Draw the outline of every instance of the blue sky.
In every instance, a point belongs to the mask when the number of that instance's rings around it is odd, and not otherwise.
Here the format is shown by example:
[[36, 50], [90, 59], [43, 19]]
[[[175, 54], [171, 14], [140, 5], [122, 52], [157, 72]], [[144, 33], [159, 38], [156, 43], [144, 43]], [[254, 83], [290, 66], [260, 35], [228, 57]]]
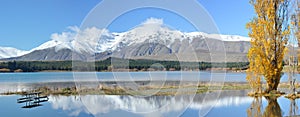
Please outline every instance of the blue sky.
[[[0, 46], [7, 46], [25, 50], [29, 50], [49, 40], [51, 35], [50, 34], [63, 32], [70, 26], [80, 26], [85, 17], [101, 0], [29, 0], [2, 0], [0, 6]], [[219, 28], [221, 34], [230, 34], [247, 36], [248, 31], [245, 27], [245, 25], [254, 15], [253, 9], [248, 0], [197, 0], [209, 13]], [[151, 17], [159, 18], [163, 19], [165, 24], [179, 30], [186, 32], [195, 31], [194, 27], [186, 20], [182, 18], [178, 18], [179, 16], [168, 11], [156, 9], [143, 9], [139, 10], [135, 10], [128, 13], [124, 14], [117, 19], [108, 27], [111, 32], [122, 32], [131, 29], [147, 19]], [[114, 7], [117, 8], [118, 5], [123, 5], [116, 3]]]

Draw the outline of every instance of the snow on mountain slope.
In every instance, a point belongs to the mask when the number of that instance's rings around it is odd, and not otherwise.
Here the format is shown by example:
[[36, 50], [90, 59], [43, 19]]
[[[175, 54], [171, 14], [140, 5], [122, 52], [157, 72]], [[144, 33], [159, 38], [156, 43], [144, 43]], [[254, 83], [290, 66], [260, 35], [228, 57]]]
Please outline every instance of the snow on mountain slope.
[[151, 18], [144, 22], [139, 26], [127, 32], [121, 33], [117, 36], [116, 35], [114, 43], [111, 45], [111, 49], [114, 50], [121, 46], [120, 43], [123, 45], [129, 46], [134, 44], [143, 43], [150, 43], [154, 42], [163, 44], [168, 46], [173, 43], [176, 39], [183, 40], [181, 39], [185, 39], [184, 34], [181, 32], [176, 30], [172, 30], [165, 26], [164, 25], [162, 20], [161, 19], [157, 19]]
[[[173, 30], [165, 26], [162, 19], [160, 19], [150, 18], [144, 22], [139, 26], [127, 32], [119, 33], [112, 33], [116, 36], [115, 37], [114, 39], [110, 39], [110, 44], [105, 46], [110, 46], [112, 47], [107, 47], [113, 50], [119, 50], [117, 49], [123, 46], [129, 46], [134, 44], [143, 43], [159, 43], [167, 46], [168, 47], [173, 44], [176, 40], [180, 40], [181, 41], [186, 39], [190, 42], [192, 42], [192, 40], [196, 38], [207, 39], [215, 39], [225, 41], [250, 41], [250, 38], [246, 37], [239, 36], [233, 35], [208, 34], [206, 33], [200, 32], [196, 32], [184, 33], [177, 30]], [[101, 39], [106, 40], [108, 39], [101, 38]], [[100, 45], [104, 43], [99, 43], [99, 45]]]
[[250, 41], [250, 38], [249, 37], [245, 37], [236, 35], [229, 35], [213, 34], [209, 34], [201, 32], [189, 32], [191, 33], [186, 33], [184, 34], [188, 36], [186, 37], [194, 38], [199, 37], [206, 38], [215, 39], [223, 41]]
[[[47, 49], [48, 48], [52, 48], [54, 47], [56, 51], [63, 49], [69, 49], [74, 50], [77, 52], [88, 52], [92, 53], [96, 52], [100, 49], [101, 51], [101, 48], [97, 48], [99, 42], [97, 41], [102, 41], [104, 40], [100, 39], [101, 36], [105, 36], [105, 33], [108, 31], [104, 29], [103, 30], [95, 28], [96, 27], [89, 28], [82, 30], [81, 30], [77, 27], [69, 27], [67, 32], [63, 32], [60, 34], [56, 33], [51, 35], [51, 40], [31, 50], [31, 51]], [[111, 35], [112, 34], [108, 34], [106, 35]], [[108, 36], [105, 38], [110, 37]]]
[[64, 43], [60, 42], [62, 41], [51, 40], [47, 42], [46, 42], [39, 46], [33, 49], [32, 50], [32, 51], [37, 50], [41, 50], [54, 47]]
[[183, 41], [181, 40], [188, 39], [191, 43], [193, 38], [210, 39], [215, 39], [225, 41], [248, 41], [251, 39], [247, 37], [238, 36], [234, 35], [229, 35], [209, 34], [201, 32], [191, 32], [185, 33], [177, 30], [173, 30], [164, 25], [163, 19], [149, 18], [138, 26], [129, 31], [120, 33], [110, 32], [106, 29], [99, 29], [94, 27], [83, 29], [81, 29], [75, 26], [73, 27], [68, 27], [68, 30], [59, 34], [60, 33], [56, 33], [51, 35], [51, 40], [31, 50], [32, 51], [45, 49], [54, 47], [56, 51], [63, 49], [70, 49], [80, 53], [84, 52], [93, 54], [94, 53], [98, 53], [108, 51], [113, 51], [118, 50], [123, 48], [121, 47], [142, 43], [158, 43], [163, 44], [169, 47], [172, 43], [178, 40]]
[[71, 27], [68, 27], [69, 31], [70, 32], [62, 32], [61, 34], [55, 33], [51, 35], [51, 40], [47, 42], [46, 42], [41, 45], [37, 47], [32, 49], [31, 51], [47, 49], [48, 48], [56, 47], [57, 49], [70, 48], [70, 50], [72, 46], [70, 45], [72, 41], [75, 36], [76, 32], [75, 34], [75, 28]]
[[0, 47], [0, 59], [4, 58], [8, 58], [20, 56], [24, 55], [30, 52], [31, 51], [26, 51], [15, 49], [17, 48], [7, 47]]

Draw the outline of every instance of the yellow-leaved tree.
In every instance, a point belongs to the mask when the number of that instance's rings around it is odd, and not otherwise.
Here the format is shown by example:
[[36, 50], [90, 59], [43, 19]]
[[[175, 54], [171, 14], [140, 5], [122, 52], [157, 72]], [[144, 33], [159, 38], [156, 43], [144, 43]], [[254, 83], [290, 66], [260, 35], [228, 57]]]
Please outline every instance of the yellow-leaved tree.
[[[294, 12], [296, 13], [292, 14], [292, 18], [290, 19], [292, 19], [291, 23], [293, 27], [294, 37], [297, 39], [298, 43], [298, 47], [300, 47], [300, 30], [299, 32], [300, 27], [299, 22], [300, 24], [300, 4], [299, 0], [295, 0], [294, 5], [295, 10]], [[300, 53], [298, 49], [298, 62], [300, 62]]]
[[295, 7], [294, 5], [295, 9], [295, 14], [293, 14], [292, 23], [292, 24], [294, 27], [295, 36], [297, 39], [298, 43], [298, 47], [300, 47], [300, 33], [299, 31], [300, 27], [299, 22], [300, 24], [300, 4], [299, 0], [295, 0], [295, 5], [294, 3]]
[[250, 63], [249, 68], [247, 72], [247, 79], [252, 87], [256, 88], [256, 92], [260, 90], [261, 84], [261, 76], [266, 80], [267, 86], [264, 92], [268, 93], [273, 90], [277, 90], [278, 85], [279, 85], [283, 67], [283, 59], [286, 51], [286, 47], [290, 31], [289, 26], [289, 18], [288, 11], [290, 0], [251, 0], [250, 2], [254, 7], [256, 15], [251, 22], [247, 23], [246, 27], [249, 29], [249, 36], [251, 39], [250, 44], [251, 42], [251, 48], [249, 49], [248, 58]]

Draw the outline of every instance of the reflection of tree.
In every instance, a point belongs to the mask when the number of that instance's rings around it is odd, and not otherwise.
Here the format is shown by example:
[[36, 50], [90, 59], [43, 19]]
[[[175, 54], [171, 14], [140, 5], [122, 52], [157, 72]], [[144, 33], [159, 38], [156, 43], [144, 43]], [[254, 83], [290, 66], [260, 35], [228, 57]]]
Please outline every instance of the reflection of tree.
[[277, 101], [277, 97], [264, 97], [267, 99], [268, 103], [267, 108], [266, 106], [265, 110], [263, 114], [263, 117], [282, 117], [282, 114], [281, 109]]
[[248, 117], [261, 117], [262, 115], [262, 97], [255, 97], [251, 105], [248, 109], [247, 111]]
[[298, 107], [294, 99], [290, 99], [290, 107], [289, 116], [296, 116], [297, 114]]
[[282, 117], [282, 112], [280, 107], [278, 103], [277, 102], [277, 97], [265, 97], [268, 102], [268, 104], [265, 109], [266, 110], [262, 111], [263, 107], [262, 106], [262, 97], [255, 97], [250, 107], [248, 108], [247, 113], [248, 117]]

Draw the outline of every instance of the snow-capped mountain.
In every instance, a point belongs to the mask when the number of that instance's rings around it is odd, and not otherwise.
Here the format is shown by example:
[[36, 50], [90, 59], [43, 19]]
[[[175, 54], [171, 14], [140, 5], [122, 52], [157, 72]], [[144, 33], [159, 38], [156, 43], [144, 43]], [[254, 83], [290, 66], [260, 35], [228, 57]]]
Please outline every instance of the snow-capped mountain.
[[[99, 29], [94, 27], [83, 29], [76, 27], [69, 27], [67, 32], [57, 33], [51, 35], [51, 40], [31, 50], [29, 54], [14, 58], [14, 60], [32, 60], [30, 59], [39, 60], [61, 60], [72, 59], [70, 52], [77, 55], [81, 59], [90, 56], [96, 57], [96, 59], [102, 59], [109, 56], [113, 53], [115, 57], [128, 58], [133, 58], [137, 57], [140, 58], [144, 56], [157, 56], [153, 58], [164, 59], [159, 56], [162, 55], [186, 53], [191, 53], [185, 48], [188, 46], [192, 46], [197, 51], [224, 51], [219, 42], [224, 42], [226, 51], [232, 53], [246, 53], [249, 47], [249, 42], [250, 38], [241, 36], [231, 35], [208, 34], [201, 32], [183, 32], [171, 29], [165, 26], [162, 19], [149, 18], [138, 26], [129, 31], [120, 33], [112, 32], [106, 29]], [[214, 43], [213, 46], [209, 50], [206, 43]], [[239, 56], [237, 59], [241, 59]], [[245, 59], [244, 55], [242, 55]]]
[[215, 39], [223, 41], [250, 41], [250, 38], [249, 37], [245, 37], [237, 35], [229, 35], [213, 34], [209, 34], [201, 32], [189, 32], [191, 33], [186, 33], [186, 35], [189, 35], [187, 36], [191, 38], [200, 37], [214, 39]]
[[[112, 33], [111, 35], [106, 29], [98, 29], [94, 27], [81, 30], [77, 27], [68, 27], [69, 31], [67, 32], [63, 32], [60, 34], [56, 33], [51, 35], [51, 40], [31, 50], [31, 51], [42, 50], [46, 49], [53, 48], [57, 51], [64, 49], [68, 49], [73, 50], [77, 52], [82, 52], [95, 53], [105, 51], [107, 48], [104, 47], [108, 47], [108, 43], [105, 43], [110, 39], [114, 38]], [[102, 48], [96, 47], [99, 45], [103, 46]]]
[[177, 40], [189, 40], [189, 42], [196, 38], [201, 38], [206, 39], [204, 38], [215, 39], [225, 41], [249, 41], [251, 38], [234, 35], [229, 35], [209, 34], [201, 32], [193, 32], [187, 33], [181, 32], [177, 30], [173, 30], [169, 28], [164, 25], [162, 20], [158, 19], [150, 18], [139, 26], [133, 29], [126, 32], [118, 33], [114, 32], [110, 32], [105, 29], [98, 29], [94, 27], [81, 30], [77, 27], [69, 27], [69, 32], [64, 32], [60, 34], [55, 33], [50, 37], [53, 39], [43, 44], [38, 47], [32, 50], [41, 50], [49, 48], [55, 47], [57, 51], [63, 49], [69, 49], [74, 50], [78, 52], [99, 53], [104, 52], [108, 50], [113, 51], [122, 48], [122, 46], [130, 46], [135, 44], [148, 42], [153, 44], [153, 42], [163, 44], [169, 47], [173, 43]]
[[0, 59], [5, 58], [15, 57], [24, 55], [29, 53], [31, 51], [26, 51], [15, 49], [17, 48], [7, 47], [0, 47]]

